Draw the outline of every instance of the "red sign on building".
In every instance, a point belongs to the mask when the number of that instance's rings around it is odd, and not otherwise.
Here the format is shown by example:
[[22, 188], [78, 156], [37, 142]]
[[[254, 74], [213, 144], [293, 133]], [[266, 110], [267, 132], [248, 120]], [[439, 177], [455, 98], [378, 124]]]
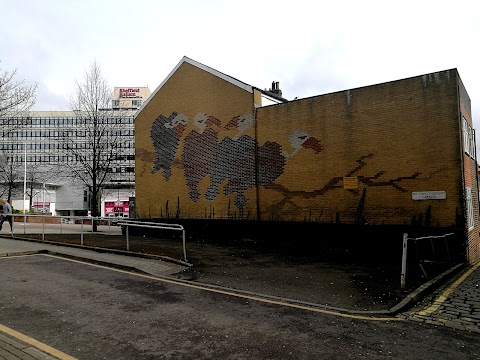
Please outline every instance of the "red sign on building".
[[119, 93], [120, 98], [135, 98], [140, 97], [140, 93], [139, 95], [140, 89], [138, 88], [120, 88], [119, 91], [120, 95]]
[[129, 202], [127, 201], [119, 201], [121, 202], [113, 201], [106, 201], [104, 204], [105, 214], [126, 213], [130, 212], [129, 211]]

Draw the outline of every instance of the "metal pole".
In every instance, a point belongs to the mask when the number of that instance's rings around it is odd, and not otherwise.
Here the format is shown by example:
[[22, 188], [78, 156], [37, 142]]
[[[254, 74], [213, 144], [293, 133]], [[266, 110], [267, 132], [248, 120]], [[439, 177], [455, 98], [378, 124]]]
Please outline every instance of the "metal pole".
[[[84, 243], [84, 239], [83, 228], [83, 217], [81, 220], [81, 245], [85, 244]], [[93, 221], [92, 219], [92, 223], [93, 225]]]
[[185, 262], [187, 262], [186, 249], [186, 242], [185, 229], [183, 229], [182, 232], [183, 248], [184, 258]]
[[42, 228], [43, 226], [42, 235], [42, 240], [46, 239], [45, 238], [45, 216], [43, 216], [42, 219], [43, 219], [43, 223]]
[[129, 250], [129, 229], [128, 225], [124, 225], [126, 226], [126, 246], [128, 252]]
[[401, 282], [401, 288], [403, 289], [405, 288], [406, 276], [407, 256], [407, 250], [408, 234], [406, 233], [404, 233], [403, 238], [403, 243], [402, 262]]
[[24, 146], [24, 184], [23, 201], [23, 205], [24, 223], [24, 233], [25, 235], [26, 210], [26, 204], [25, 206], [26, 198], [26, 169], [27, 155], [26, 157], [27, 151], [27, 145], [25, 141]]

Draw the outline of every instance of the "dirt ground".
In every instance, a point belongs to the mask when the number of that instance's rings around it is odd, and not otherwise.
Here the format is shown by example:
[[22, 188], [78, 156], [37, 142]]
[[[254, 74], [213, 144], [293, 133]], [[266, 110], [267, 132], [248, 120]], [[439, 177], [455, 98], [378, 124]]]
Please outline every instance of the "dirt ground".
[[[354, 310], [386, 310], [400, 302], [408, 293], [421, 284], [420, 280], [408, 282], [406, 289], [401, 289], [401, 262], [377, 263], [349, 256], [324, 257], [319, 254], [297, 254], [289, 253], [288, 249], [277, 249], [261, 247], [252, 241], [234, 244], [225, 244], [197, 242], [191, 239], [186, 244], [186, 259], [192, 266], [188, 269], [173, 276], [178, 278], [213, 285], [223, 286], [238, 290], [338, 308]], [[166, 257], [184, 261], [183, 241], [130, 236], [129, 241], [129, 251]], [[120, 250], [125, 251], [127, 247], [125, 236], [119, 236], [95, 234], [84, 234], [83, 246]], [[80, 245], [80, 235], [45, 234], [45, 241], [65, 243]], [[29, 235], [27, 237], [41, 239], [39, 236]]]

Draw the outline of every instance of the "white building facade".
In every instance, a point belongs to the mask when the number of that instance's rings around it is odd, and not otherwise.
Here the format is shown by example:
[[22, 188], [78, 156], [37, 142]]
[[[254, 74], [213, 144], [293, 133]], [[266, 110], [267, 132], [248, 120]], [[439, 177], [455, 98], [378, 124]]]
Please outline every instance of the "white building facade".
[[[18, 119], [0, 119], [0, 187], [1, 197], [10, 198], [14, 209], [68, 216], [84, 216], [90, 214], [91, 195], [86, 185], [68, 175], [70, 166], [80, 160], [76, 159], [75, 153], [88, 154], [92, 149], [83, 116], [76, 111], [36, 111]], [[112, 109], [105, 109], [106, 128], [118, 143], [106, 170], [108, 174], [99, 192], [99, 208], [101, 216], [129, 217], [129, 199], [135, 196], [135, 178], [134, 167], [135, 159], [133, 115], [151, 93], [146, 87], [125, 88], [115, 87]], [[62, 146], [62, 138], [68, 138], [75, 148], [68, 151]]]

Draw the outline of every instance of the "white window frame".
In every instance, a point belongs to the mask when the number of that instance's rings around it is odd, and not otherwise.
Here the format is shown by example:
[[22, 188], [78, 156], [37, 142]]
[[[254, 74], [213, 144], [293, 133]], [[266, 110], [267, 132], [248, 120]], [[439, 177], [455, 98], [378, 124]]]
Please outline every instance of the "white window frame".
[[475, 131], [468, 123], [465, 117], [461, 117], [463, 118], [463, 132], [464, 148], [464, 152], [471, 157], [474, 158], [476, 157], [475, 140]]
[[468, 152], [468, 148], [469, 150], [468, 143], [468, 125], [467, 121], [464, 116], [463, 119], [463, 134], [464, 146], [465, 152], [469, 153]]
[[470, 155], [473, 157], [471, 158], [475, 158], [475, 131], [472, 127], [471, 130], [470, 135], [471, 133], [470, 142]]
[[474, 229], [474, 214], [473, 207], [472, 194], [472, 190], [470, 187], [466, 187], [466, 196], [467, 214], [468, 230], [470, 231]]

